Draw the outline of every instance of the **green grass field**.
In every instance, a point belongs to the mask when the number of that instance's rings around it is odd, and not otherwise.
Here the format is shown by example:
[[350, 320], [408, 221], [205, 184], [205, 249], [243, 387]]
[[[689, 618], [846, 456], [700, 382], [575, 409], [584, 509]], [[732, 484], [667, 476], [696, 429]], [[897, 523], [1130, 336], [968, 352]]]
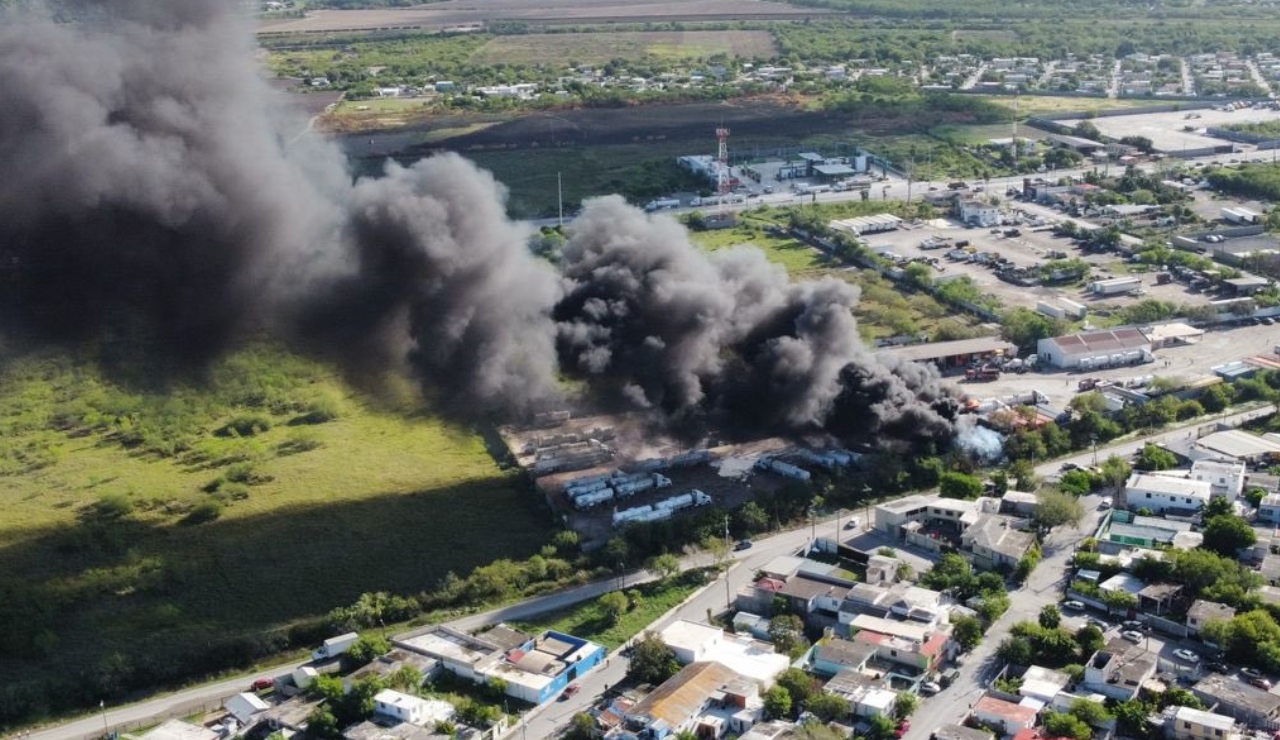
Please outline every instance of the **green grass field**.
[[[289, 627], [355, 601], [364, 592], [416, 593], [430, 589], [450, 571], [463, 575], [498, 558], [525, 558], [543, 545], [552, 525], [517, 477], [498, 468], [479, 433], [420, 412], [420, 404], [405, 405], [363, 397], [351, 391], [334, 372], [271, 348], [254, 348], [226, 361], [236, 372], [213, 371], [212, 387], [172, 387], [162, 397], [122, 390], [85, 364], [50, 355], [6, 361], [0, 374], [0, 461], [0, 608], [0, 685], [23, 679], [67, 681], [86, 676], [107, 695], [143, 675], [156, 684], [183, 673], [186, 664], [211, 662], [210, 652], [232, 663], [264, 639], [281, 642]], [[155, 451], [164, 438], [131, 442], [129, 431], [160, 423], [187, 447], [170, 455]], [[218, 429], [248, 413], [270, 420], [270, 429], [249, 437], [218, 437]], [[338, 416], [327, 423], [299, 424], [295, 407], [313, 403], [320, 393]], [[245, 386], [275, 379], [248, 397], [270, 399], [264, 407], [233, 402], [239, 393], [219, 380], [244, 372]], [[216, 500], [224, 507], [219, 518], [199, 524], [189, 523], [199, 504]], [[101, 428], [66, 420], [113, 413]], [[248, 471], [248, 484], [224, 482], [211, 493], [211, 482]], [[175, 406], [198, 410], [179, 421]]]
[[598, 601], [590, 601], [573, 608], [549, 614], [536, 621], [521, 623], [519, 628], [533, 635], [546, 630], [554, 630], [593, 641], [611, 650], [625, 643], [669, 610], [679, 604], [705, 583], [706, 576], [703, 571], [689, 571], [666, 581], [646, 584], [626, 592], [631, 598], [630, 608], [613, 623]]
[[744, 245], [758, 247], [770, 262], [782, 265], [794, 277], [803, 277], [829, 266], [831, 262], [825, 255], [799, 240], [779, 237], [768, 233], [754, 222], [744, 220], [739, 226], [728, 229], [698, 232], [691, 232], [691, 239], [697, 245], [709, 251]]
[[494, 37], [472, 55], [470, 61], [476, 64], [536, 65], [577, 64], [598, 64], [618, 59], [631, 61], [653, 59], [672, 62], [704, 59], [717, 55], [751, 58], [772, 58], [777, 51], [770, 33], [764, 30], [750, 31], [649, 31], [587, 32], [567, 34], [535, 34]]

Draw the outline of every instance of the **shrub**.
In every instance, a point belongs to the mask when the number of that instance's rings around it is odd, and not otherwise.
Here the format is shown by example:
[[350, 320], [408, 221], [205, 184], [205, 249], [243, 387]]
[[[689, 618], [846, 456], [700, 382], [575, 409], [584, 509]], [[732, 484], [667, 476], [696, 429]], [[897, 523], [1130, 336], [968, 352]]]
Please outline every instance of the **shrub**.
[[251, 437], [270, 430], [272, 423], [269, 417], [259, 414], [243, 414], [235, 417], [216, 432], [220, 436], [228, 436]]
[[196, 505], [185, 518], [184, 523], [193, 525], [204, 523], [215, 520], [220, 517], [223, 511], [223, 504], [215, 499], [208, 499]]

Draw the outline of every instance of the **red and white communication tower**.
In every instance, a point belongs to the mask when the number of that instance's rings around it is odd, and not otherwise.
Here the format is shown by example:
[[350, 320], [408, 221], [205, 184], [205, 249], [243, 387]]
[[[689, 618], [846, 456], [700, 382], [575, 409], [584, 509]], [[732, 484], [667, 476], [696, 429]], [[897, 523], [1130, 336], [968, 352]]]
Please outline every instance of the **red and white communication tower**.
[[731, 131], [726, 127], [721, 126], [715, 130], [718, 141], [717, 172], [717, 192], [721, 205], [726, 202], [730, 187], [729, 166], [728, 161], [727, 142]]

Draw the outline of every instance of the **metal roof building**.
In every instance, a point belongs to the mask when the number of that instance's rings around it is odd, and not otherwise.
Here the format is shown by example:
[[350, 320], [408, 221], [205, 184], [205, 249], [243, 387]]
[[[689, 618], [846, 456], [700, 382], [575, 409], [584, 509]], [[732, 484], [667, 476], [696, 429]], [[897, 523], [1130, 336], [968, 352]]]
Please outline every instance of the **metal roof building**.
[[901, 346], [886, 348], [882, 351], [901, 359], [916, 362], [935, 362], [941, 364], [966, 364], [971, 357], [998, 354], [1011, 357], [1016, 354], [1017, 346], [994, 336]]
[[1102, 368], [1136, 364], [1151, 358], [1152, 343], [1138, 328], [1126, 327], [1111, 330], [1091, 332], [1040, 339], [1037, 345], [1037, 352], [1041, 361], [1058, 368]]

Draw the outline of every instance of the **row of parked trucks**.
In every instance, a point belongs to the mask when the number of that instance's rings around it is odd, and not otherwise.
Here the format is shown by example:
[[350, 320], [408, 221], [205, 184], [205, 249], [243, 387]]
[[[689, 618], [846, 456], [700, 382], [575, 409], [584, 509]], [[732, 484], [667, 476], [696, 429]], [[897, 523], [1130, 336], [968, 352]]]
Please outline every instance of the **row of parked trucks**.
[[686, 509], [710, 505], [712, 501], [711, 497], [701, 490], [693, 489], [687, 492], [667, 498], [650, 505], [645, 505], [614, 512], [612, 516], [613, 528], [619, 528], [632, 524], [665, 520], [677, 513]]
[[564, 491], [576, 509], [583, 510], [611, 501], [620, 501], [646, 491], [667, 488], [672, 485], [671, 479], [657, 472], [648, 472], [628, 473], [618, 470], [609, 474], [577, 479], [566, 484]]

